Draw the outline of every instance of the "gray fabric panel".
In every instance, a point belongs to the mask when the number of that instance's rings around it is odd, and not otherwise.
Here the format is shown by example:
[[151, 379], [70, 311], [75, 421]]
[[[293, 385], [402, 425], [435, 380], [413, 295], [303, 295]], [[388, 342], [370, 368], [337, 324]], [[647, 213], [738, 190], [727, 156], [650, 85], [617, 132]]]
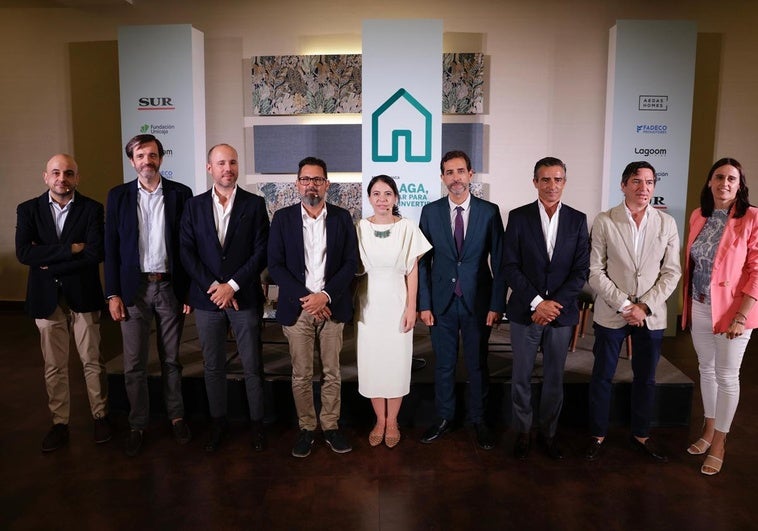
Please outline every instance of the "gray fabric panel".
[[466, 152], [471, 160], [472, 168], [477, 172], [483, 172], [484, 167], [483, 160], [484, 134], [484, 124], [480, 123], [448, 123], [442, 125], [441, 146], [441, 154], [454, 150], [458, 150]]
[[[283, 174], [296, 173], [298, 162], [307, 156], [315, 156], [324, 159], [330, 172], [361, 172], [361, 124], [335, 124], [333, 125], [262, 125], [253, 127], [253, 140], [255, 164], [255, 174]], [[484, 126], [480, 123], [442, 124], [442, 153], [452, 150], [464, 150], [471, 159], [474, 170], [483, 171]]]
[[255, 173], [264, 174], [296, 173], [299, 161], [308, 156], [315, 156], [326, 161], [329, 172], [361, 172], [361, 124], [336, 124], [334, 125], [298, 125], [254, 126]]

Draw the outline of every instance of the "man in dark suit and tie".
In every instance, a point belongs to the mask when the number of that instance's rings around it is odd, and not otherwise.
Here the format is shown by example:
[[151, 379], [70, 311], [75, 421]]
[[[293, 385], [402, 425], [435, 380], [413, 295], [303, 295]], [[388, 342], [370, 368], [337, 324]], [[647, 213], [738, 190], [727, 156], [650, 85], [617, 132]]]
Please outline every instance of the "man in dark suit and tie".
[[[353, 307], [350, 286], [357, 269], [358, 257], [357, 236], [349, 211], [325, 202], [325, 196], [329, 183], [325, 161], [314, 157], [308, 157], [300, 161], [296, 184], [302, 202], [278, 210], [272, 219], [268, 250], [269, 273], [280, 289], [276, 316], [288, 340], [292, 362], [292, 389], [299, 422], [300, 432], [292, 451], [294, 457], [306, 457], [310, 454], [318, 419], [321, 426], [326, 444], [336, 453], [350, 452], [353, 448], [339, 428], [341, 380], [339, 357], [341, 350], [344, 323], [352, 319]], [[317, 420], [313, 394], [313, 359], [316, 342], [323, 370], [321, 381], [321, 411]]]
[[242, 366], [252, 428], [252, 446], [255, 451], [264, 451], [262, 362], [260, 341], [263, 295], [260, 278], [266, 263], [269, 223], [264, 199], [237, 186], [239, 170], [237, 150], [227, 144], [218, 144], [208, 151], [207, 169], [213, 180], [212, 189], [187, 201], [181, 228], [181, 253], [182, 261], [192, 280], [188, 301], [195, 310], [195, 318], [204, 360], [204, 377], [212, 421], [211, 432], [205, 447], [206, 452], [216, 452], [228, 431], [227, 412], [226, 341], [228, 327], [232, 328]]
[[125, 152], [137, 175], [137, 179], [111, 189], [108, 195], [105, 229], [105, 284], [110, 316], [122, 326], [125, 386], [130, 405], [129, 421], [130, 429], [125, 449], [128, 456], [136, 456], [142, 449], [144, 432], [149, 422], [149, 398], [147, 380], [147, 368], [151, 322], [155, 318], [157, 347], [161, 366], [164, 400], [175, 440], [180, 444], [188, 443], [192, 436], [184, 419], [179, 347], [185, 314], [191, 309], [185, 304], [189, 281], [179, 259], [179, 224], [185, 203], [193, 194], [188, 186], [162, 178], [159, 171], [164, 153], [163, 145], [154, 135], [142, 134], [132, 138], [125, 146]]
[[53, 425], [42, 441], [42, 452], [54, 451], [67, 443], [69, 438], [70, 396], [68, 370], [70, 335], [72, 330], [83, 367], [91, 412], [94, 419], [94, 437], [97, 444], [111, 439], [111, 429], [107, 419], [107, 375], [100, 349], [100, 316], [104, 303], [98, 265], [103, 259], [103, 205], [75, 191], [79, 183], [78, 167], [73, 158], [60, 153], [49, 160], [42, 176], [49, 191], [18, 206], [15, 241], [18, 260], [29, 267], [26, 304], [26, 310], [34, 318], [40, 333], [46, 386]]
[[555, 436], [563, 401], [563, 373], [572, 331], [579, 318], [577, 298], [587, 278], [589, 262], [589, 241], [586, 215], [562, 203], [561, 198], [566, 182], [566, 166], [559, 158], [545, 157], [534, 165], [533, 182], [538, 194], [538, 200], [511, 211], [505, 233], [504, 254], [505, 277], [511, 292], [507, 307], [513, 353], [512, 386], [513, 428], [517, 435], [514, 451], [515, 458], [526, 459], [530, 451], [533, 414], [531, 402], [531, 378], [538, 349], [541, 348], [543, 360], [543, 380], [540, 400], [538, 441], [552, 459], [563, 459], [563, 452]]
[[430, 443], [450, 431], [455, 412], [454, 387], [459, 338], [463, 340], [463, 356], [468, 374], [468, 420], [475, 426], [478, 445], [484, 449], [493, 449], [495, 440], [484, 419], [484, 409], [488, 386], [488, 341], [492, 326], [501, 318], [505, 308], [505, 285], [502, 266], [503, 223], [497, 205], [471, 196], [469, 187], [473, 174], [469, 157], [463, 151], [450, 151], [441, 160], [441, 178], [450, 195], [423, 206], [419, 227], [434, 248], [419, 260], [418, 306], [420, 319], [431, 328], [431, 336], [435, 357], [435, 400], [438, 419], [423, 435], [421, 442]]

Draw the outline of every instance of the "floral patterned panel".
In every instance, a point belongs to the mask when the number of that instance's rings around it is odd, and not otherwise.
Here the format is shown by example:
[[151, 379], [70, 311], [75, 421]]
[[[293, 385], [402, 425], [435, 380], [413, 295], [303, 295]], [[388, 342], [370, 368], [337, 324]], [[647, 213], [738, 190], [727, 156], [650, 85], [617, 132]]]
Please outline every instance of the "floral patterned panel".
[[[331, 183], [327, 191], [327, 202], [331, 203], [346, 209], [350, 212], [355, 224], [361, 219], [362, 201], [362, 183]], [[269, 183], [258, 183], [258, 190], [265, 200], [270, 219], [277, 209], [301, 202], [294, 183]]]
[[443, 114], [479, 114], [483, 112], [484, 57], [481, 53], [451, 53], [443, 55], [443, 89], [442, 110]]
[[[251, 115], [278, 115], [360, 113], [362, 88], [361, 83], [362, 56], [357, 54], [345, 55], [265, 56], [252, 57], [252, 104]], [[480, 53], [449, 53], [443, 55], [443, 114], [478, 114], [483, 112], [484, 56]]]
[[273, 56], [255, 56], [252, 61], [252, 114], [257, 115], [283, 115], [335, 113], [361, 113], [361, 55], [347, 55]]

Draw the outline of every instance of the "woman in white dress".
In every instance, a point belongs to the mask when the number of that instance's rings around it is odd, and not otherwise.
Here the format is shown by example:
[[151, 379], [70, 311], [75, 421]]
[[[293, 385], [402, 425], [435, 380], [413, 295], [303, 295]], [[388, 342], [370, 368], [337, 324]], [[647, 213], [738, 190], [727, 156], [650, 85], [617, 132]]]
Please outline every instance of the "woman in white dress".
[[409, 392], [418, 281], [417, 261], [431, 246], [414, 221], [400, 217], [397, 206], [399, 195], [394, 179], [385, 175], [372, 177], [368, 187], [368, 196], [375, 215], [359, 221], [357, 228], [362, 277], [358, 287], [356, 311], [358, 377], [360, 394], [371, 399], [377, 422], [369, 435], [370, 446], [378, 446], [383, 440], [390, 449], [398, 444], [400, 435], [397, 418], [403, 397]]

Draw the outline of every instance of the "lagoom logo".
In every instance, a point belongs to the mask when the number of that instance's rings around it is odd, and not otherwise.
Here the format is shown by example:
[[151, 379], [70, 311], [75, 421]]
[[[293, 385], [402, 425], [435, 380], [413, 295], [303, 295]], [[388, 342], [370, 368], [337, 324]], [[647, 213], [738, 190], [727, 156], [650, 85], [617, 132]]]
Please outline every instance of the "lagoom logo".
[[638, 109], [641, 111], [668, 111], [668, 95], [640, 95], [639, 100]]
[[634, 153], [639, 155], [648, 156], [660, 156], [665, 157], [667, 154], [667, 148], [648, 148], [634, 147]]
[[636, 134], [667, 134], [668, 125], [663, 124], [636, 124]]
[[143, 111], [162, 110], [176, 110], [171, 97], [142, 97], [138, 99], [138, 105], [137, 110]]

